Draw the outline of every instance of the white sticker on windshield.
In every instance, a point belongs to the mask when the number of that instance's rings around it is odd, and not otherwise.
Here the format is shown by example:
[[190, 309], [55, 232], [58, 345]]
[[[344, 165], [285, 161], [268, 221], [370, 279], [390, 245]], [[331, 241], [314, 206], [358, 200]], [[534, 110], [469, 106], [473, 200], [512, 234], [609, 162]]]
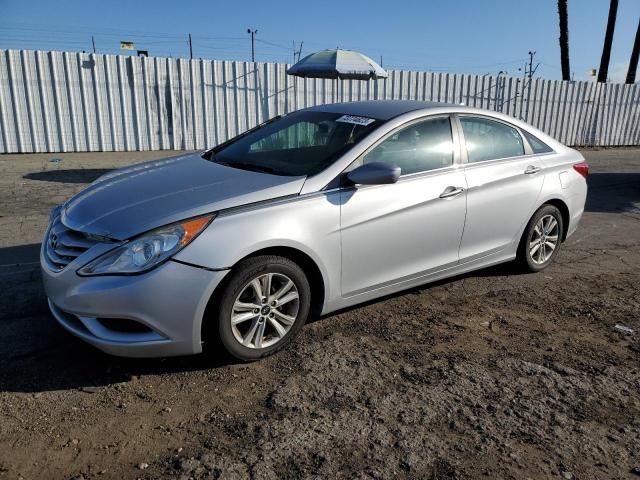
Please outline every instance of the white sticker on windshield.
[[359, 125], [366, 126], [370, 124], [376, 120], [374, 119], [364, 117], [349, 115], [344, 115], [335, 121], [337, 122], [349, 123]]

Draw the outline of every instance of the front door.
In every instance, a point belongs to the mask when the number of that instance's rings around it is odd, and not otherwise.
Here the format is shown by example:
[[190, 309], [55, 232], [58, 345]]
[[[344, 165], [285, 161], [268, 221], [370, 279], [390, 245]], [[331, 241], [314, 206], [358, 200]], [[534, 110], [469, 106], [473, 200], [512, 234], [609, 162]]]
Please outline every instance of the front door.
[[347, 297], [410, 280], [454, 265], [458, 262], [458, 252], [465, 220], [466, 198], [466, 185], [463, 173], [454, 162], [454, 149], [457, 156], [457, 144], [453, 140], [450, 119], [446, 116], [422, 120], [393, 132], [363, 156], [362, 162], [384, 161], [399, 166], [401, 170], [401, 176], [397, 183], [388, 185], [358, 186], [344, 189], [341, 194], [342, 286], [342, 295]]

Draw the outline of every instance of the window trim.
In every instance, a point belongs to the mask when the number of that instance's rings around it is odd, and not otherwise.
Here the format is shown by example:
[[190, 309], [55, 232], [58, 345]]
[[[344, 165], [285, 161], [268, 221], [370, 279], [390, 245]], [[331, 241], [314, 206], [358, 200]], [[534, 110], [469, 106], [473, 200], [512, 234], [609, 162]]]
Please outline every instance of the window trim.
[[[545, 142], [536, 135], [525, 129], [519, 129], [522, 137], [525, 141], [528, 146], [530, 151], [530, 155], [534, 155], [538, 156], [554, 154], [557, 153], [552, 146]], [[542, 143], [548, 147], [551, 150], [547, 152], [535, 152], [531, 143], [527, 137], [527, 134], [535, 138]]]
[[[519, 127], [507, 121], [488, 115], [469, 113], [456, 113], [453, 115], [460, 132], [460, 145], [461, 163], [466, 166], [473, 165], [482, 165], [491, 162], [499, 162], [509, 160], [550, 155], [557, 154], [556, 150], [545, 142], [551, 149], [551, 152], [539, 153], [535, 153], [522, 131], [526, 131], [531, 135], [535, 135], [527, 130]], [[519, 134], [522, 139], [525, 153], [522, 155], [491, 159], [475, 162], [469, 162], [467, 154], [466, 143], [460, 120], [461, 117], [482, 118], [500, 123], [515, 129]]]

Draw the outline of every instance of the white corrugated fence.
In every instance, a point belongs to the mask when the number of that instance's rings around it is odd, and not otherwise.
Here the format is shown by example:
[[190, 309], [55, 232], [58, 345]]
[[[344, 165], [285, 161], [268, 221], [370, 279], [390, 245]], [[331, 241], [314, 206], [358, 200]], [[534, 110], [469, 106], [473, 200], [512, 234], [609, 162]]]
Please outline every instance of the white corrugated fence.
[[344, 80], [337, 85], [334, 80], [302, 79], [286, 75], [287, 64], [180, 59], [19, 50], [0, 50], [0, 153], [115, 151], [179, 149], [203, 149], [219, 143], [273, 116], [322, 103], [376, 99], [407, 99], [459, 103], [498, 111], [523, 119], [568, 145], [638, 145], [640, 141], [639, 86], [633, 85], [575, 82], [495, 76], [389, 70], [389, 79], [374, 81]]

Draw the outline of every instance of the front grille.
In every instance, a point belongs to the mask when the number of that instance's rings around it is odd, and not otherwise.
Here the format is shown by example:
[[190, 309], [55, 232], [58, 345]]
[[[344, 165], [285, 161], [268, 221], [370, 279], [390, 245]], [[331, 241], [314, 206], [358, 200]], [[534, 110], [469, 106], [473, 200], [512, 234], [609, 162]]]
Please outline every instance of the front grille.
[[51, 267], [58, 271], [62, 270], [70, 263], [97, 243], [97, 241], [89, 238], [81, 232], [70, 229], [63, 225], [59, 216], [55, 218], [50, 227], [44, 250], [48, 261]]

